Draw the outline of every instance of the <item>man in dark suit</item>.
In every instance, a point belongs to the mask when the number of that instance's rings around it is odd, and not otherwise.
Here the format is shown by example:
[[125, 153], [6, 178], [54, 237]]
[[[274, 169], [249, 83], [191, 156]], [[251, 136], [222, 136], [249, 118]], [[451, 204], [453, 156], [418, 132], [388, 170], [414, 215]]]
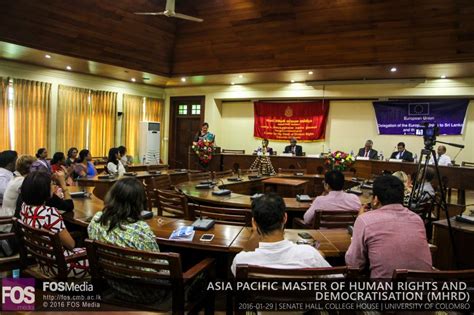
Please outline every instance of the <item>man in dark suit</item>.
[[302, 146], [296, 144], [297, 142], [298, 141], [294, 138], [291, 138], [290, 141], [290, 145], [285, 147], [284, 153], [291, 153], [296, 156], [303, 156]]
[[364, 148], [360, 148], [357, 156], [360, 157], [369, 157], [369, 159], [373, 160], [377, 160], [378, 158], [378, 153], [376, 150], [372, 149], [373, 143], [373, 141], [371, 140], [367, 140]]
[[412, 162], [414, 161], [413, 154], [405, 149], [405, 143], [403, 142], [399, 142], [397, 145], [397, 151], [392, 153], [390, 159], [400, 159], [407, 162]]

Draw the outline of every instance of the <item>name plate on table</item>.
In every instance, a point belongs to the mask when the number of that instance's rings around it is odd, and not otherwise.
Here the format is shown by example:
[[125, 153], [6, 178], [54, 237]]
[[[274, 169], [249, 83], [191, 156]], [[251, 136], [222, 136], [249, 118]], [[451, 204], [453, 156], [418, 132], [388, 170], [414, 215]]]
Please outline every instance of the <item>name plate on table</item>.
[[357, 155], [356, 160], [363, 160], [367, 161], [371, 159], [368, 157], [362, 157], [358, 156]]
[[396, 162], [399, 163], [404, 161], [402, 159], [398, 159], [392, 158], [388, 160], [390, 161], [388, 162]]
[[290, 157], [294, 155], [291, 153], [281, 153], [280, 156], [285, 156]]
[[321, 156], [321, 154], [307, 154], [306, 157], [316, 158], [320, 158]]

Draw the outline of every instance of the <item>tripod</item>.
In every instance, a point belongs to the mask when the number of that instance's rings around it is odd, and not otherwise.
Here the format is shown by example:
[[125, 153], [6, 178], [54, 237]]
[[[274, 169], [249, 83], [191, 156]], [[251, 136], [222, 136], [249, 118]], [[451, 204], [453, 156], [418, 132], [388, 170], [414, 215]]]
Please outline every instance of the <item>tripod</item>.
[[[427, 195], [424, 189], [426, 182], [426, 175], [431, 157], [433, 158], [435, 171], [435, 177], [438, 181], [440, 193], [440, 198], [436, 200], [435, 196], [430, 196], [433, 203], [439, 207], [444, 212], [447, 219], [449, 235], [450, 235], [450, 240], [453, 251], [454, 264], [457, 268], [458, 265], [457, 254], [453, 231], [450, 218], [449, 217], [446, 199], [446, 193], [439, 169], [438, 158], [434, 149], [433, 150], [434, 141], [426, 144], [425, 148], [421, 150], [420, 157], [418, 164], [416, 175], [413, 182], [413, 188], [410, 197], [409, 206], [411, 210], [415, 211], [420, 209], [422, 203], [427, 201], [426, 195]], [[431, 223], [431, 211], [425, 211], [429, 223]]]

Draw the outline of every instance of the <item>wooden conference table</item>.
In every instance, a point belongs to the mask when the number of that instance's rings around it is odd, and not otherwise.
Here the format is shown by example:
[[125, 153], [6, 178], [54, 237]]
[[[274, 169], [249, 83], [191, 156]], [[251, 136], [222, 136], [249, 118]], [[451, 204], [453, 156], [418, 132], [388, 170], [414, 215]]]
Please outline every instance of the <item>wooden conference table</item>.
[[[241, 251], [252, 234], [252, 229], [248, 227], [236, 226], [224, 224], [217, 224], [208, 231], [196, 231], [195, 235], [192, 241], [181, 241], [169, 240], [169, 237], [173, 231], [181, 226], [190, 225], [193, 221], [166, 217], [160, 217], [156, 216], [151, 219], [146, 220], [157, 237], [157, 242], [161, 245], [185, 249], [191, 249], [226, 253], [232, 256]], [[319, 249], [324, 256], [329, 257], [343, 257], [349, 246], [351, 239], [346, 229], [316, 230], [303, 230], [285, 229], [285, 238], [295, 242], [301, 239], [297, 234], [304, 231], [310, 233], [320, 244]], [[103, 201], [92, 194], [89, 198], [74, 198], [75, 210], [69, 213], [64, 213], [63, 217], [65, 221], [81, 226], [86, 227], [95, 213], [103, 209]], [[200, 241], [201, 235], [210, 233], [215, 235], [214, 239], [209, 242], [204, 242]], [[78, 187], [71, 187], [71, 191], [79, 191]], [[86, 188], [90, 193], [93, 188]]]
[[[369, 179], [376, 175], [380, 175], [382, 171], [387, 170], [392, 172], [401, 170], [408, 174], [413, 174], [417, 169], [417, 164], [408, 162], [395, 162], [372, 160], [357, 160], [353, 166], [355, 172], [354, 176]], [[324, 174], [324, 158], [305, 157], [271, 156], [270, 159], [275, 169], [282, 168], [286, 169], [290, 168], [303, 169], [307, 169], [309, 174]], [[440, 166], [440, 172], [445, 181], [448, 188], [452, 188], [466, 190], [474, 190], [474, 168], [454, 166]], [[209, 169], [213, 171], [220, 171], [230, 169], [248, 169], [256, 158], [256, 155], [240, 154], [231, 154], [221, 153], [215, 155], [211, 161]], [[189, 166], [198, 165], [196, 153], [189, 156], [190, 161]]]

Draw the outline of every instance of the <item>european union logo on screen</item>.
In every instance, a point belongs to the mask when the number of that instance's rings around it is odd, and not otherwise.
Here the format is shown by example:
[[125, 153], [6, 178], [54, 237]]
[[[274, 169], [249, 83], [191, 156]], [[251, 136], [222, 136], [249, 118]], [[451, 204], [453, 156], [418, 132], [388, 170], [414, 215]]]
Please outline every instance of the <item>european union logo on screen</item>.
[[30, 311], [35, 310], [35, 279], [31, 278], [6, 278], [2, 280], [2, 311]]
[[429, 103], [408, 103], [408, 115], [411, 116], [429, 115], [430, 113]]

